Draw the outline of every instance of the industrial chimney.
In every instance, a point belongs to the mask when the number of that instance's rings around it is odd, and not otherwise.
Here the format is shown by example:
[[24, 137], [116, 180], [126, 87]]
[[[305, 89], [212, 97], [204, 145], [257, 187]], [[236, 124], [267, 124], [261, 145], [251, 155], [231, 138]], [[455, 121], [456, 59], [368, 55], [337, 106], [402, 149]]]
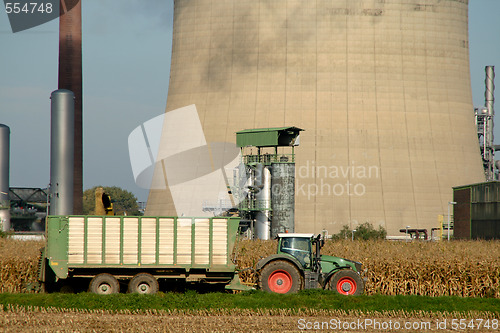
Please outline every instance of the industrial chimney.
[[494, 92], [495, 88], [494, 83], [495, 74], [494, 70], [494, 66], [486, 66], [485, 69], [485, 75], [486, 73], [485, 82], [485, 106], [488, 110], [488, 115], [489, 113], [492, 117], [494, 114]]
[[4, 124], [0, 124], [0, 230], [5, 232], [10, 230], [10, 212], [9, 189], [9, 184], [10, 144], [10, 128]]
[[74, 110], [75, 98], [74, 93], [68, 90], [60, 89], [51, 93], [51, 147], [50, 170], [50, 202], [49, 215], [69, 215], [74, 214], [73, 205], [73, 178], [74, 156]]
[[66, 0], [61, 1], [59, 23], [59, 66], [58, 89], [67, 89], [74, 93], [74, 129], [74, 143], [73, 180], [74, 214], [83, 214], [83, 166], [82, 121], [82, 39], [81, 12], [81, 0]]

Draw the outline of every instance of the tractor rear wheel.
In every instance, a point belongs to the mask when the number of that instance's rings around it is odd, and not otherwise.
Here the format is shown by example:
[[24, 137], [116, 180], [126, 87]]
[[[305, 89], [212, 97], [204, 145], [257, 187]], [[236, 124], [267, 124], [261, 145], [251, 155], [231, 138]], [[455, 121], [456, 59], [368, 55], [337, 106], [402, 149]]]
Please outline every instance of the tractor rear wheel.
[[264, 291], [284, 294], [295, 293], [299, 291], [302, 287], [302, 276], [296, 266], [286, 261], [280, 261], [282, 260], [269, 263], [261, 270], [260, 281], [260, 286]]
[[361, 295], [364, 291], [364, 283], [362, 279], [359, 274], [349, 269], [343, 269], [334, 274], [330, 279], [327, 286], [332, 290], [339, 294], [344, 295]]

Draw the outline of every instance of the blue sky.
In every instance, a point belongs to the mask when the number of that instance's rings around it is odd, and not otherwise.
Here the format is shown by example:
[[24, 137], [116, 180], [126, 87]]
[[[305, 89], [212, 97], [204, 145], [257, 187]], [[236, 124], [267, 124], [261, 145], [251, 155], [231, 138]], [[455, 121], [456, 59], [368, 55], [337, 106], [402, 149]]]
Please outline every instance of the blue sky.
[[[134, 182], [128, 154], [127, 138], [131, 131], [142, 123], [164, 112], [167, 97], [171, 47], [173, 0], [101, 0], [97, 1], [82, 1], [83, 57], [84, 173], [84, 189], [97, 185], [119, 186], [133, 192], [141, 202], [147, 200], [148, 191], [137, 187]], [[50, 125], [50, 93], [57, 89], [58, 51], [58, 19], [29, 30], [12, 34], [6, 13], [0, 8], [0, 104], [0, 122], [11, 127], [11, 158], [10, 185], [18, 187], [46, 187], [49, 181]], [[469, 0], [469, 37], [473, 102], [475, 106], [482, 106], [484, 102], [484, 66], [496, 64], [497, 88], [500, 86], [500, 0]], [[497, 117], [496, 141], [500, 141], [500, 116]], [[500, 97], [500, 87], [495, 94]]]

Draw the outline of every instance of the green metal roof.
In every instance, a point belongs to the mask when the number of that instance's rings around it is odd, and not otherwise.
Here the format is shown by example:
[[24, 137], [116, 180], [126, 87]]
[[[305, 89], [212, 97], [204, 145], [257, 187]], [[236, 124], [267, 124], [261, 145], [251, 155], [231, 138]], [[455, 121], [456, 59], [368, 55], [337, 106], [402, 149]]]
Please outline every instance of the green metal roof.
[[287, 130], [291, 130], [295, 129], [300, 131], [304, 131], [301, 129], [296, 127], [290, 126], [292, 127], [282, 127], [264, 128], [260, 128], [250, 129], [242, 130], [235, 133], [237, 134], [244, 133], [248, 133], [267, 132], [282, 131]]
[[290, 146], [297, 145], [296, 139], [298, 138], [299, 134], [303, 129], [291, 126], [291, 127], [258, 128], [256, 129], [248, 129], [236, 132], [237, 142], [237, 146], [241, 148], [246, 146], [265, 147]]

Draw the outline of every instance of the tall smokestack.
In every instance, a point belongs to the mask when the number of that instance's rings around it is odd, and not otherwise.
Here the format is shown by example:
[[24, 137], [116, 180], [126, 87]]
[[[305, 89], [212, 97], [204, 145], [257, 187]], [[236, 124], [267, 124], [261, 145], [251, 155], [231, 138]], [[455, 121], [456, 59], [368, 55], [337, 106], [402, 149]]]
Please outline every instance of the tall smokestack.
[[51, 147], [50, 170], [50, 202], [49, 215], [71, 215], [75, 213], [73, 212], [74, 202], [73, 195], [74, 191], [73, 187], [74, 181], [73, 177], [74, 145], [74, 110], [75, 98], [73, 92], [66, 90], [57, 90], [51, 93]]
[[0, 226], [0, 230], [5, 232], [10, 230], [11, 226], [10, 221], [10, 213], [9, 188], [10, 148], [10, 128], [4, 124], [0, 124]]
[[82, 43], [81, 20], [81, 5], [80, 0], [65, 0], [60, 2], [60, 17], [59, 64], [59, 75], [58, 88], [72, 91], [75, 97], [74, 112], [74, 162], [73, 179], [74, 183], [73, 188], [73, 214], [83, 214], [83, 190], [82, 161], [83, 152], [82, 145]]

